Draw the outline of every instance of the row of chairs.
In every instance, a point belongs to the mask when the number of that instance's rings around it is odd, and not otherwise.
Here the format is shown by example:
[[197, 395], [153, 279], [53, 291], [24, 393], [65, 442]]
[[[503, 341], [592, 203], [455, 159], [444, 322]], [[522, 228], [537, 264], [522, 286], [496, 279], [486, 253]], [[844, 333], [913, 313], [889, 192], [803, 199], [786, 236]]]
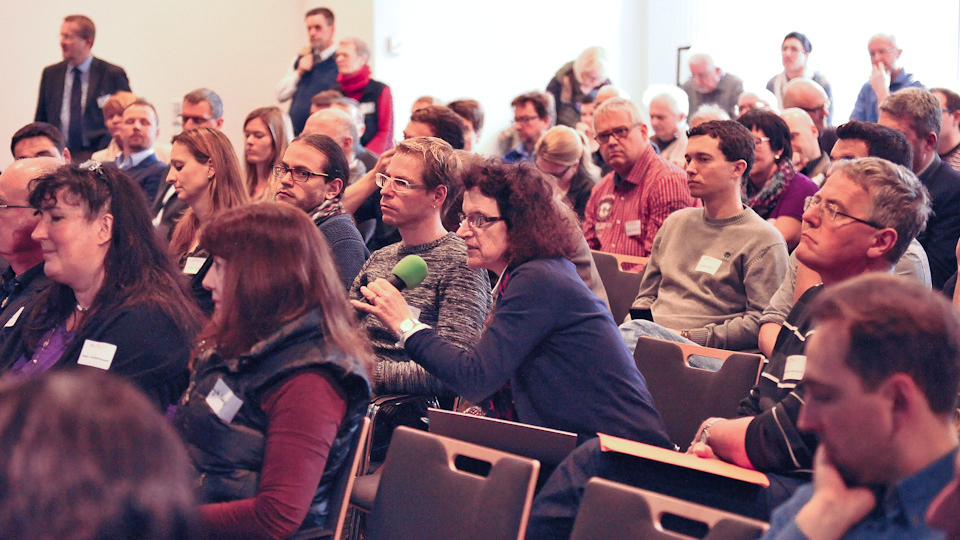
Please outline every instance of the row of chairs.
[[[340, 538], [349, 503], [367, 513], [364, 538], [375, 539], [410, 538], [522, 538], [529, 506], [536, 488], [575, 446], [575, 434], [431, 408], [428, 413], [431, 434], [407, 428], [396, 429], [384, 466], [375, 474], [354, 477], [365, 468], [364, 447], [370, 436], [369, 416], [358, 434], [353, 466], [341, 483], [343, 496], [333, 505], [341, 514], [328, 531], [302, 531], [298, 538]], [[763, 359], [759, 356], [642, 338], [634, 356], [662, 413], [669, 435], [677, 442], [691, 441], [701, 420], [709, 416], [734, 416], [738, 401], [756, 381]], [[706, 507], [594, 478], [586, 491], [573, 538], [635, 538], [635, 531], [659, 530], [665, 535], [651, 538], [705, 537], [747, 538], [763, 528], [761, 523]], [[686, 360], [693, 353], [726, 359], [717, 373], [688, 367]], [[505, 505], [506, 510], [492, 510], [493, 503]], [[611, 508], [628, 508], [612, 517]], [[739, 527], [744, 530], [734, 535], [728, 532]], [[687, 532], [688, 536], [676, 536], [676, 530]], [[381, 406], [376, 401], [370, 411]]]

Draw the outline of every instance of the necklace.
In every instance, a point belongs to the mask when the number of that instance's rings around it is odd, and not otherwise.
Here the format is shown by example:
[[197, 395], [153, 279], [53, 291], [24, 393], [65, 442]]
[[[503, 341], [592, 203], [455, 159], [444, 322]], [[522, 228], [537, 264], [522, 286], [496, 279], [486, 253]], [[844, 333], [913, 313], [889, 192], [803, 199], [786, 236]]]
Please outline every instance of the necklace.
[[32, 361], [35, 365], [37, 363], [39, 358], [43, 353], [45, 349], [51, 341], [55, 333], [54, 329], [48, 336], [43, 343], [32, 359]]
[[86, 311], [90, 308], [84, 308], [80, 305], [79, 301], [76, 305], [76, 310], [81, 313], [87, 312]]

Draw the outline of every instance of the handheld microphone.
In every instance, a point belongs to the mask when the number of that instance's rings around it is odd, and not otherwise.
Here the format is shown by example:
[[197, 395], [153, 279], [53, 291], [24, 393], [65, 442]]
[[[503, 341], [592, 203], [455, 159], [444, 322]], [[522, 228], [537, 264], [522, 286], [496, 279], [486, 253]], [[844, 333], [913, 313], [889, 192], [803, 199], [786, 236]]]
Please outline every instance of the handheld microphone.
[[[428, 269], [424, 260], [419, 255], [408, 255], [398, 262], [391, 271], [391, 275], [385, 279], [400, 291], [409, 288], [415, 288], [421, 284], [428, 274]], [[361, 301], [365, 303], [369, 303], [368, 299], [364, 297]]]

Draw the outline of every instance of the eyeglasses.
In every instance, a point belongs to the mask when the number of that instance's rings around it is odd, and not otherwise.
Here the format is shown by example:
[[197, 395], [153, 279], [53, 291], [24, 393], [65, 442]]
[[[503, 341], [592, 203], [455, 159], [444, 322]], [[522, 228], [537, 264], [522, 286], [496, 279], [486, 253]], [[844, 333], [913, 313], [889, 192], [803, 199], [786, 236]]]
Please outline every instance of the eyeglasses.
[[182, 124], [186, 125], [188, 121], [197, 124], [202, 124], [214, 119], [211, 117], [199, 116], [179, 115]]
[[618, 142], [628, 136], [629, 132], [634, 128], [642, 124], [638, 123], [630, 126], [616, 128], [602, 132], [596, 134], [596, 140], [601, 144], [606, 144], [612, 135]]
[[754, 138], [755, 146], [755, 147], [759, 147], [763, 142], [769, 142], [771, 138], [767, 137], [760, 137], [758, 138]]
[[280, 180], [288, 171], [295, 182], [303, 183], [308, 181], [311, 177], [316, 176], [329, 178], [329, 174], [311, 172], [303, 168], [294, 168], [288, 167], [282, 164], [278, 164], [273, 167], [273, 175]]
[[868, 51], [871, 57], [888, 53], [897, 50], [896, 48], [892, 47], [886, 47], [888, 48], [877, 49]]
[[33, 208], [32, 206], [26, 205], [16, 205], [4, 204], [0, 204], [0, 210], [9, 209], [24, 209]]
[[401, 193], [405, 192], [409, 189], [429, 189], [429, 186], [421, 184], [417, 185], [413, 184], [406, 180], [397, 178], [390, 177], [382, 173], [377, 173], [376, 178], [376, 185], [381, 188], [385, 188], [389, 184], [395, 193]]
[[846, 213], [840, 211], [834, 203], [824, 202], [819, 195], [806, 197], [803, 208], [805, 213], [811, 207], [815, 206], [819, 209], [817, 214], [820, 219], [828, 221], [834, 221], [838, 215], [845, 217], [879, 230], [886, 228], [876, 223], [858, 218]]
[[529, 116], [515, 117], [513, 121], [514, 124], [525, 124], [533, 121], [539, 119], [539, 117], [534, 115]]
[[460, 226], [466, 224], [475, 229], [484, 228], [487, 224], [503, 220], [503, 217], [488, 217], [482, 214], [474, 213], [468, 215], [461, 212], [458, 215]]

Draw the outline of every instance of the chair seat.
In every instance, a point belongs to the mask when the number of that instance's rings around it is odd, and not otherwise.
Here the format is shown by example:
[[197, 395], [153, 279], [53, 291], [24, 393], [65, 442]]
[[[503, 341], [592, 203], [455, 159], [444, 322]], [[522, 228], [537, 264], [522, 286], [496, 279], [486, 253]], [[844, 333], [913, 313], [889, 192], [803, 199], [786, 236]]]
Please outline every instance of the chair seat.
[[381, 470], [374, 473], [358, 477], [354, 480], [353, 489], [350, 498], [350, 504], [365, 512], [370, 512], [373, 507], [377, 492], [381, 476]]

